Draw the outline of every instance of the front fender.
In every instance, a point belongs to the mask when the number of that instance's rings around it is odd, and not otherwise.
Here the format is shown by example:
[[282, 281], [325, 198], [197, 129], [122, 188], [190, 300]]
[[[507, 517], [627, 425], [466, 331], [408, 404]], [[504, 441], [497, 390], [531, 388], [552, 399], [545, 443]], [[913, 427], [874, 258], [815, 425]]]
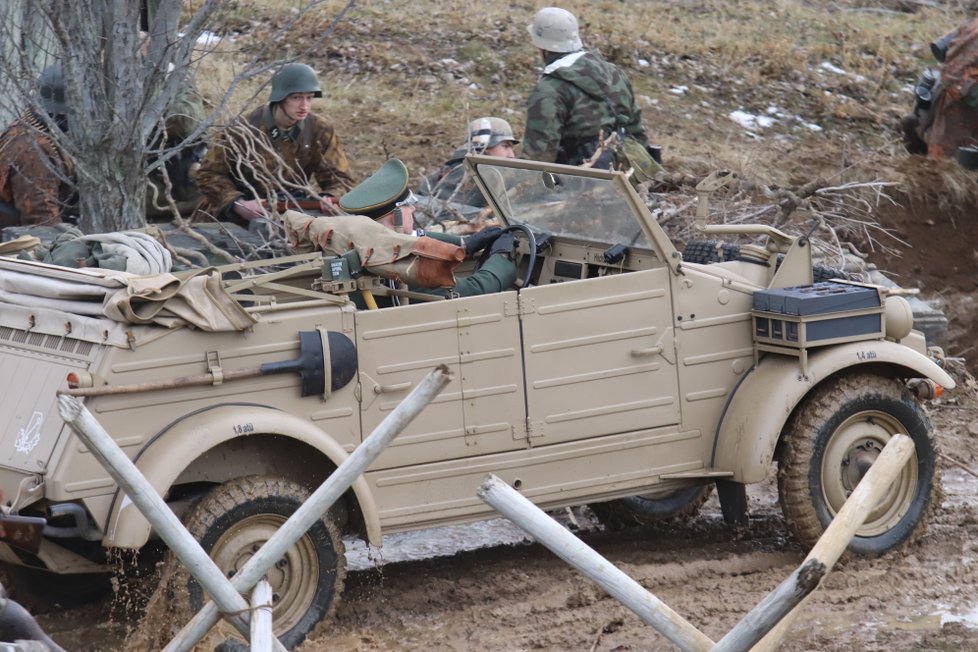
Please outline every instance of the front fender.
[[[348, 453], [337, 441], [309, 421], [282, 411], [258, 405], [220, 405], [195, 413], [175, 422], [154, 437], [148, 446], [142, 450], [135, 460], [136, 466], [160, 495], [165, 495], [184, 469], [205, 452], [229, 440], [246, 435], [238, 434], [236, 430], [243, 422], [253, 426], [253, 433], [279, 435], [294, 439], [320, 451], [337, 466], [347, 459]], [[140, 548], [148, 541], [151, 529], [149, 522], [124, 493], [117, 489], [110, 512], [104, 545], [125, 548]], [[368, 543], [381, 546], [381, 532], [378, 510], [367, 483], [362, 475], [351, 485], [363, 516]]]
[[792, 412], [813, 387], [840, 371], [869, 366], [890, 368], [895, 376], [925, 377], [948, 389], [955, 387], [953, 379], [929, 358], [907, 347], [891, 341], [874, 340], [844, 344], [810, 352], [808, 358], [808, 373], [803, 375], [798, 358], [782, 355], [767, 355], [747, 374], [734, 393], [721, 418], [716, 435], [712, 465], [715, 469], [734, 472], [731, 480], [744, 483], [760, 482], [767, 476], [782, 429]]

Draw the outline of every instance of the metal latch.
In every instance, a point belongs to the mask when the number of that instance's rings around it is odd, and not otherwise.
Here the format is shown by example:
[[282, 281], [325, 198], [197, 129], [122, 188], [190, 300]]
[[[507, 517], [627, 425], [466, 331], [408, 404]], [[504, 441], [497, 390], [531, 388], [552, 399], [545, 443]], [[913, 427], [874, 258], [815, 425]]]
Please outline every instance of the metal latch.
[[218, 351], [206, 351], [206, 357], [207, 371], [212, 377], [212, 384], [216, 386], [223, 383], [223, 373], [221, 365], [220, 355]]

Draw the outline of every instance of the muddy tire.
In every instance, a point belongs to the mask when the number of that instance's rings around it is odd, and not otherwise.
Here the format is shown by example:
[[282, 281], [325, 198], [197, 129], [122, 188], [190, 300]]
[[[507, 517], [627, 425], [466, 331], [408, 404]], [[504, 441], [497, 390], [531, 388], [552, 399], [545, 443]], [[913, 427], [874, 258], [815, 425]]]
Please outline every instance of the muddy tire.
[[669, 520], [676, 521], [684, 521], [695, 516], [710, 495], [713, 485], [707, 484], [682, 488], [667, 496], [654, 498], [640, 495], [588, 505], [598, 520], [609, 529], [648, 525]]
[[867, 556], [878, 556], [904, 545], [923, 531], [931, 505], [939, 502], [940, 483], [930, 425], [920, 406], [900, 382], [870, 374], [858, 374], [830, 381], [813, 392], [796, 411], [786, 428], [778, 459], [779, 500], [789, 529], [806, 549], [813, 546], [887, 442], [896, 433], [909, 434], [915, 445], [915, 452], [899, 476], [856, 534], [848, 548], [851, 553]]
[[[252, 476], [233, 480], [212, 490], [187, 512], [184, 519], [186, 526], [227, 577], [232, 577], [308, 497], [308, 492], [296, 483], [276, 477]], [[274, 633], [289, 650], [296, 647], [325, 619], [335, 610], [345, 577], [345, 560], [344, 547], [339, 531], [328, 517], [317, 522], [270, 570], [267, 577], [272, 586]], [[177, 611], [189, 618], [205, 604], [205, 594], [200, 585], [181, 564], [173, 576], [171, 594], [179, 603]], [[222, 622], [223, 631], [232, 641], [239, 638], [237, 632]], [[241, 647], [229, 641], [230, 650]]]

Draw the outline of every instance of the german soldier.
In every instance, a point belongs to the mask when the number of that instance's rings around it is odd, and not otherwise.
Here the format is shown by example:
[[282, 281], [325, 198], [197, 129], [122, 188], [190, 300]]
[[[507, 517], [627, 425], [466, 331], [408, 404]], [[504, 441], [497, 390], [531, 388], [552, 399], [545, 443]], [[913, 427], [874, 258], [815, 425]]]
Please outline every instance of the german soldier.
[[74, 180], [74, 167], [52, 138], [51, 127], [68, 131], [68, 113], [61, 64], [54, 64], [43, 71], [38, 80], [39, 103], [47, 114], [46, 118], [31, 109], [25, 110], [0, 137], [0, 226], [39, 225], [52, 225], [60, 223], [74, 214], [77, 199]]
[[[578, 165], [592, 157], [600, 145], [602, 135], [606, 138], [620, 129], [646, 147], [648, 142], [630, 82], [622, 70], [603, 59], [597, 51], [585, 51], [579, 35], [577, 18], [562, 8], [548, 7], [539, 11], [528, 26], [531, 41], [539, 50], [545, 66], [541, 77], [528, 99], [522, 158], [574, 165]], [[606, 152], [592, 165], [602, 168], [610, 168], [614, 162], [611, 152]]]
[[[197, 184], [204, 199], [197, 211], [197, 219], [227, 219], [247, 222], [265, 215], [263, 200], [274, 201], [298, 196], [304, 198], [313, 193], [320, 198], [322, 212], [332, 212], [338, 196], [353, 185], [346, 156], [331, 123], [311, 111], [312, 100], [323, 96], [315, 71], [306, 64], [292, 63], [284, 66], [274, 74], [268, 102], [240, 118], [217, 138], [202, 162], [197, 175]], [[319, 190], [309, 187], [314, 180]]]

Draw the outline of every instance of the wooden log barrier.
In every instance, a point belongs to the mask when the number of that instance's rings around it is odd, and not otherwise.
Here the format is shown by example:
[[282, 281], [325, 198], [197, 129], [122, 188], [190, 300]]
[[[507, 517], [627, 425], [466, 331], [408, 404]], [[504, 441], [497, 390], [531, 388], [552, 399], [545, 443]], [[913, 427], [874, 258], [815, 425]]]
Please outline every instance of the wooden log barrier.
[[635, 613], [644, 622], [650, 625], [686, 652], [708, 651], [714, 645], [712, 640], [693, 626], [647, 590], [575, 536], [495, 475], [488, 475], [479, 488], [476, 495], [516, 524]]
[[[837, 562], [871, 510], [877, 505], [910, 458], [914, 450], [913, 440], [907, 435], [897, 434], [892, 437], [813, 547], [798, 570], [760, 603], [719, 641], [713, 650], [726, 652], [735, 651], [772, 652], [777, 649], [799, 611], [798, 607], [811, 594]], [[807, 567], [815, 568], [820, 566], [822, 570], [817, 575], [817, 580], [792, 593], [790, 599], [786, 597], [792, 583], [798, 583], [800, 572]], [[785, 604], [777, 604], [784, 597]]]

